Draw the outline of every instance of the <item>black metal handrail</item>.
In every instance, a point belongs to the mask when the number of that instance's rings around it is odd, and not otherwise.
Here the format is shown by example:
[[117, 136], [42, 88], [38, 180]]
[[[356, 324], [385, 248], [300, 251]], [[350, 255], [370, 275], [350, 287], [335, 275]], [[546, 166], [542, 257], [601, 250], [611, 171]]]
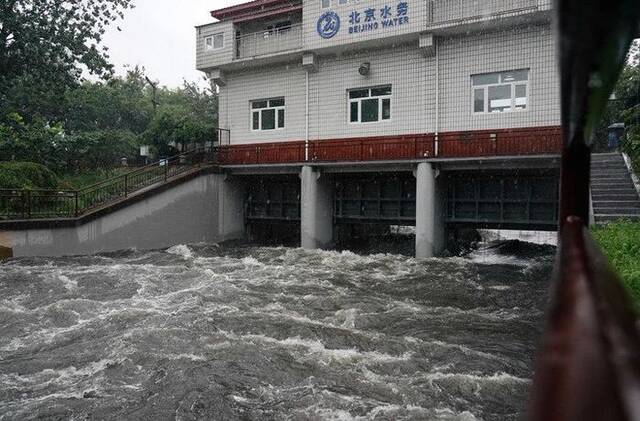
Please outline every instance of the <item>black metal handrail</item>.
[[213, 146], [200, 146], [168, 158], [161, 159], [153, 163], [126, 173], [77, 190], [13, 189], [0, 189], [0, 220], [27, 220], [76, 218], [96, 209], [127, 197], [148, 188], [194, 170], [214, 162]]

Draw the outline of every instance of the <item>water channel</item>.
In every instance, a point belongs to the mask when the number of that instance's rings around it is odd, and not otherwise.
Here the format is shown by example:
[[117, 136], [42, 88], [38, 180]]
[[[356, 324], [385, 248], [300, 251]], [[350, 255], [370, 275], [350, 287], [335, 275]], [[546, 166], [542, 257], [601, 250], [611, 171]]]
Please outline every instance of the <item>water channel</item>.
[[166, 250], [146, 252], [132, 250], [95, 256], [63, 258], [22, 258], [0, 263], [0, 420], [30, 419], [185, 420], [325, 420], [516, 420], [522, 416], [532, 373], [534, 350], [542, 327], [554, 249], [520, 243], [483, 248], [465, 257], [420, 260], [393, 254], [361, 255], [345, 251], [307, 251], [297, 248], [206, 245], [180, 245]]

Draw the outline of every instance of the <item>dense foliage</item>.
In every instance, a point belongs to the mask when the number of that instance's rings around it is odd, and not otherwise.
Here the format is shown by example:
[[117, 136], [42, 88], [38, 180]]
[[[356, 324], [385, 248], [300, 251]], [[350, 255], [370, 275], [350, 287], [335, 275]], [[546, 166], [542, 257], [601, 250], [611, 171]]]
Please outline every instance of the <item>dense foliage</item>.
[[[134, 68], [122, 77], [115, 77], [105, 48], [99, 46], [107, 25], [123, 16], [124, 11], [132, 6], [132, 0], [0, 0], [0, 161], [31, 162], [42, 164], [58, 173], [74, 173], [116, 166], [123, 157], [134, 163], [141, 144], [148, 144], [156, 154], [167, 155], [196, 142], [211, 141], [217, 118], [217, 96], [211, 88], [200, 89], [197, 84], [185, 82], [181, 88], [173, 89], [156, 86], [141, 68]], [[82, 79], [85, 74], [93, 74], [92, 81]]]
[[112, 71], [106, 49], [99, 46], [106, 27], [115, 20], [122, 17], [124, 11], [132, 6], [132, 0], [2, 0], [0, 4], [0, 117], [15, 112], [26, 118], [42, 118], [46, 120], [55, 120], [61, 115], [60, 100], [68, 89], [77, 85], [84, 70], [99, 77], [109, 76]]
[[134, 162], [138, 153], [137, 138], [131, 131], [123, 130], [108, 129], [83, 132], [76, 132], [65, 137], [65, 141], [61, 145], [64, 149], [63, 154], [64, 160], [60, 163], [64, 165], [64, 169], [71, 172], [84, 171], [97, 168], [107, 168], [112, 167], [119, 162], [122, 158], [126, 158], [128, 162]]
[[640, 308], [640, 223], [623, 222], [602, 226], [598, 226], [593, 229], [593, 234], [612, 264], [618, 271], [634, 300]]
[[108, 81], [86, 82], [66, 91], [62, 104], [65, 111], [59, 120], [52, 122], [39, 117], [27, 116], [14, 112], [0, 118], [0, 161], [14, 160], [41, 163], [59, 173], [108, 167], [117, 165], [123, 157], [131, 163], [136, 161], [141, 143], [151, 145], [156, 154], [170, 155], [195, 143], [201, 143], [212, 139], [217, 119], [217, 97], [210, 88], [202, 89], [195, 84], [186, 82], [178, 89], [158, 88], [155, 96], [142, 70], [136, 68], [123, 77], [112, 77]]
[[15, 161], [38, 162], [50, 168], [58, 168], [61, 162], [60, 151], [60, 144], [64, 137], [62, 129], [59, 125], [52, 126], [42, 119], [35, 119], [31, 122], [27, 122], [20, 114], [12, 113], [4, 117], [4, 122], [0, 123], [0, 161]]
[[0, 162], [0, 189], [19, 188], [43, 188], [48, 189], [58, 187], [58, 181], [56, 175], [46, 167], [40, 164], [25, 162]]
[[141, 138], [143, 142], [154, 146], [159, 154], [166, 155], [173, 153], [171, 145], [179, 146], [183, 150], [191, 145], [213, 140], [215, 134], [214, 129], [217, 125], [217, 97], [212, 89], [200, 89], [196, 84], [185, 82], [181, 88], [176, 90], [160, 89], [157, 94], [158, 107]]
[[621, 149], [630, 156], [634, 164], [635, 171], [640, 173], [640, 42], [636, 41], [629, 54], [628, 62], [620, 77], [612, 98], [605, 112], [603, 123], [596, 133], [596, 150], [607, 150], [607, 127], [614, 123], [626, 123], [626, 134]]

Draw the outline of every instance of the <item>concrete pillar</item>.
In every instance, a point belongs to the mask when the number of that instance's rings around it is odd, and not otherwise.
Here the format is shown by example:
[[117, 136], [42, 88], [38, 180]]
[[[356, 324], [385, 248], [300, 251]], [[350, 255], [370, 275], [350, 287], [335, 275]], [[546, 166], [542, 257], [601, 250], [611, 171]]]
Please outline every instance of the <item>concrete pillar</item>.
[[325, 248], [330, 246], [333, 240], [333, 190], [331, 180], [317, 172], [310, 166], [304, 166], [300, 174], [301, 182], [301, 248], [310, 249]]
[[426, 258], [436, 256], [444, 250], [445, 232], [443, 209], [443, 202], [444, 198], [441, 193], [443, 189], [439, 188], [435, 171], [430, 163], [419, 163], [415, 174], [416, 178], [416, 243], [415, 245], [417, 258]]
[[221, 174], [219, 181], [218, 204], [219, 208], [218, 217], [218, 234], [222, 240], [240, 239], [244, 238], [246, 233], [244, 207], [246, 189], [244, 184], [241, 180]]

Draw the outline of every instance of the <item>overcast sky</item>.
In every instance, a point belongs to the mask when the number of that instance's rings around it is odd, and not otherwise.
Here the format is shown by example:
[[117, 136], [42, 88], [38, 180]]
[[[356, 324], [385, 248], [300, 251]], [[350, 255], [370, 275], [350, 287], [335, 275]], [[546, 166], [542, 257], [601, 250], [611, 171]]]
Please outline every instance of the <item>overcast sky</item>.
[[[242, 3], [247, 0], [134, 0], [136, 7], [126, 12], [124, 20], [118, 21], [108, 29], [103, 42], [110, 49], [109, 54], [118, 74], [124, 74], [126, 65], [134, 66], [137, 64], [145, 67], [149, 76], [164, 85], [172, 87], [181, 86], [183, 78], [190, 81], [202, 80], [203, 74], [195, 70], [195, 26], [215, 21], [208, 12], [215, 9]], [[121, 31], [116, 30], [119, 26]]]

